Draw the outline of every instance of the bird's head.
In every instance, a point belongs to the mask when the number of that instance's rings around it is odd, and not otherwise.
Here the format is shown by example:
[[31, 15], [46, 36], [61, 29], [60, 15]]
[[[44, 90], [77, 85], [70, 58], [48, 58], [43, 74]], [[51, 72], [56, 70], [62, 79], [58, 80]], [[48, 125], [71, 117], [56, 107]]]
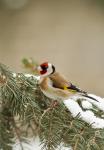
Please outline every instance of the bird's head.
[[45, 62], [41, 64], [37, 67], [37, 70], [39, 74], [39, 75], [43, 77], [48, 76], [54, 73], [55, 72], [55, 68], [52, 64], [48, 62]]

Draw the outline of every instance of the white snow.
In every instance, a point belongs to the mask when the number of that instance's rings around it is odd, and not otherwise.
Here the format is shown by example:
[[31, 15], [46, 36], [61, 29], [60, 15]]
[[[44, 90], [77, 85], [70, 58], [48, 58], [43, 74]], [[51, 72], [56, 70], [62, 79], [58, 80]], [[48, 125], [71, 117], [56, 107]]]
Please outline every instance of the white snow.
[[92, 99], [85, 97], [84, 97], [80, 95], [76, 95], [71, 97], [71, 99], [74, 99], [72, 100], [77, 101], [79, 99], [83, 99], [92, 104], [99, 108], [100, 110], [104, 111], [104, 98], [102, 98], [93, 94], [87, 94], [90, 96], [96, 99], [98, 101], [95, 101]]
[[[38, 137], [37, 136], [34, 140], [34, 138], [28, 139], [29, 143], [26, 143], [22, 142], [22, 145], [25, 150], [41, 150], [42, 146], [41, 144], [40, 146], [40, 142]], [[19, 141], [15, 141], [17, 142], [13, 145], [13, 150], [22, 150], [20, 145]], [[64, 147], [62, 143], [61, 145], [59, 145], [58, 149], [55, 150], [71, 150], [71, 148]]]
[[98, 102], [94, 101], [91, 99], [87, 100], [90, 102], [100, 109], [100, 110], [104, 111], [104, 98], [102, 98], [93, 94], [89, 94], [89, 96], [91, 96], [95, 98], [95, 100], [96, 98]]
[[78, 116], [76, 115], [80, 114], [80, 119], [81, 119], [86, 122], [92, 125], [93, 128], [104, 128], [104, 119], [94, 116], [96, 115], [90, 110], [85, 110], [87, 111], [82, 110], [81, 106], [79, 105], [77, 101], [78, 99], [82, 99], [82, 107], [85, 108], [90, 109], [94, 108], [92, 106], [92, 104], [96, 106], [99, 109], [103, 111], [104, 111], [104, 99], [95, 95], [91, 94], [88, 95], [91, 96], [97, 99], [97, 101], [95, 101], [89, 98], [83, 98], [83, 97], [78, 95], [71, 97], [71, 98], [64, 101], [65, 106], [67, 107], [72, 114], [73, 117]]
[[[22, 145], [25, 150], [41, 150], [42, 146], [40, 146], [39, 138], [35, 138], [37, 139], [28, 139], [29, 143], [22, 142]], [[13, 145], [13, 150], [22, 150], [21, 146], [19, 141], [15, 141], [17, 142]]]
[[92, 104], [90, 102], [83, 100], [82, 103], [82, 107], [85, 109], [92, 109]]
[[[31, 74], [24, 74], [24, 76], [28, 77], [26, 78], [32, 77], [38, 80], [40, 80], [40, 76], [36, 76]], [[16, 78], [18, 76], [19, 78], [19, 74], [13, 73], [13, 77]]]
[[38, 80], [40, 80], [40, 76], [37, 76], [29, 74], [25, 74], [26, 77], [32, 77]]

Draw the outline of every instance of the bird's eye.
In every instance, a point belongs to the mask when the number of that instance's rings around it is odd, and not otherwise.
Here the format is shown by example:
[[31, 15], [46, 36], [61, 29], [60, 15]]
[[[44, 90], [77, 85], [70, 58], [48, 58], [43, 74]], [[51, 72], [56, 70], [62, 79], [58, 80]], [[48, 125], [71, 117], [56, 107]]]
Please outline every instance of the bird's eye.
[[46, 70], [48, 67], [49, 66], [43, 65], [40, 67], [44, 70]]

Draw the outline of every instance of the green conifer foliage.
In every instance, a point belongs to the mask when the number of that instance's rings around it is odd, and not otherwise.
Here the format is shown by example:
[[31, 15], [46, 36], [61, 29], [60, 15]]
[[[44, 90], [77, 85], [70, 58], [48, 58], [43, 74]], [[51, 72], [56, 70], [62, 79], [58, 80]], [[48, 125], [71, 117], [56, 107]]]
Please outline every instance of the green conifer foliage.
[[[34, 137], [39, 136], [42, 145], [42, 149], [47, 150], [55, 150], [61, 144], [67, 147], [71, 146], [73, 150], [104, 150], [104, 129], [95, 129], [85, 122], [79, 119], [79, 115], [73, 118], [71, 114], [67, 109], [63, 103], [58, 104], [56, 107], [52, 107], [52, 99], [49, 99], [44, 96], [39, 87], [38, 82], [34, 75], [28, 78], [25, 74], [15, 73], [15, 74], [11, 71], [4, 65], [0, 63], [0, 149], [7, 150], [12, 150], [12, 145], [17, 138], [20, 143], [21, 149], [24, 150], [22, 143], [22, 141], [27, 142], [29, 137]], [[104, 112], [98, 111], [95, 115], [102, 115]]]

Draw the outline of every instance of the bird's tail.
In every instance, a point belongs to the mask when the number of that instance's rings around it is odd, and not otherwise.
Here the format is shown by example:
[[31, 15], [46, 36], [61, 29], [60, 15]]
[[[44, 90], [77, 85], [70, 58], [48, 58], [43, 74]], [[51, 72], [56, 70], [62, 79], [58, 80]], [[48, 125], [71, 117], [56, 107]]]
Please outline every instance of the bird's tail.
[[99, 101], [93, 97], [86, 94], [83, 94], [81, 95], [87, 98], [89, 98], [97, 102]]
[[76, 92], [81, 93], [81, 95], [87, 98], [89, 98], [97, 102], [99, 101], [97, 100], [93, 97], [89, 96], [86, 91], [84, 91], [72, 84], [68, 87], [63, 88], [66, 90], [66, 89], [74, 93], [78, 93]]

